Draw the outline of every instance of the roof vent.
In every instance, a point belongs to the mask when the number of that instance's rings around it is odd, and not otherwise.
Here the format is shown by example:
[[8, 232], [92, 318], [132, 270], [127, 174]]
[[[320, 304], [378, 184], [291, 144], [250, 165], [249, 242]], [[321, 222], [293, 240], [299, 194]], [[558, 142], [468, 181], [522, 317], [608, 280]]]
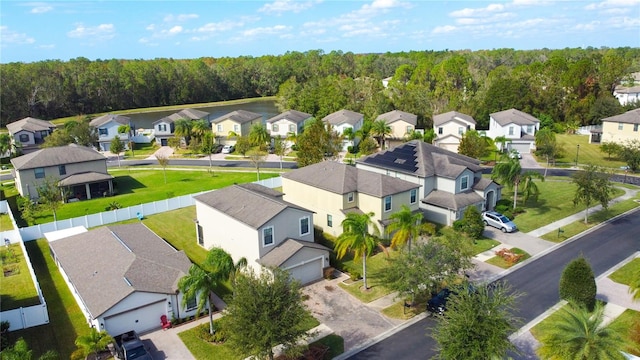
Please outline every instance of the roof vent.
[[394, 160], [394, 163], [403, 164], [406, 162], [406, 159], [402, 159], [398, 158]]
[[123, 277], [124, 280], [126, 284], [130, 287], [132, 287], [132, 283], [125, 277]]

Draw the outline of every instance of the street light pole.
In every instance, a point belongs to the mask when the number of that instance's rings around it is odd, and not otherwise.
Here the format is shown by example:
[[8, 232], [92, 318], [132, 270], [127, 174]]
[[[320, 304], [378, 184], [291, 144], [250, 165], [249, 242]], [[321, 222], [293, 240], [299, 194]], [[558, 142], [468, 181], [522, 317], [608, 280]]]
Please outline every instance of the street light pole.
[[577, 146], [576, 157], [575, 166], [578, 167], [578, 162], [579, 150], [580, 146], [578, 143]]

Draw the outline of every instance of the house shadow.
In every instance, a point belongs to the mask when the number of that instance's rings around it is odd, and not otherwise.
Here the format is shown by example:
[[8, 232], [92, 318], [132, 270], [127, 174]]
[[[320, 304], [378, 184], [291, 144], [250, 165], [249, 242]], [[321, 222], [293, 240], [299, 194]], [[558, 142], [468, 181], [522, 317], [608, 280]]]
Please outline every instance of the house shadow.
[[128, 175], [121, 175], [123, 176], [118, 176], [114, 178], [113, 183], [113, 187], [114, 193], [121, 194], [128, 194], [133, 193], [135, 189], [139, 189], [147, 187], [145, 185], [134, 178]]

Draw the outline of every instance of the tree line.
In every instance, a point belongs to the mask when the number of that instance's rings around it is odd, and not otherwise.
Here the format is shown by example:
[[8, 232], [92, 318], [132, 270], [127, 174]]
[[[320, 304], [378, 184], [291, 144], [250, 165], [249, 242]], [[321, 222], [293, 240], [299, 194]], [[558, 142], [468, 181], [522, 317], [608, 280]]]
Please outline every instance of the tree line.
[[[330, 113], [345, 108], [364, 113], [368, 119], [395, 108], [419, 115], [419, 127], [430, 127], [432, 115], [455, 109], [471, 115], [479, 122], [478, 128], [487, 128], [489, 113], [513, 107], [537, 116], [546, 122], [592, 124], [600, 119], [624, 111], [611, 95], [616, 84], [626, 81], [629, 73], [640, 70], [640, 48], [590, 48], [524, 50], [502, 49], [474, 51], [418, 51], [376, 54], [355, 54], [350, 52], [313, 50], [305, 52], [290, 52], [277, 56], [222, 58], [130, 60], [115, 59], [91, 61], [83, 57], [67, 61], [51, 60], [29, 63], [14, 63], [0, 64], [2, 102], [0, 106], [0, 126], [27, 116], [46, 119], [127, 109], [208, 102], [277, 95], [279, 108], [300, 110], [321, 118]], [[392, 76], [389, 86], [384, 89], [381, 80]]]

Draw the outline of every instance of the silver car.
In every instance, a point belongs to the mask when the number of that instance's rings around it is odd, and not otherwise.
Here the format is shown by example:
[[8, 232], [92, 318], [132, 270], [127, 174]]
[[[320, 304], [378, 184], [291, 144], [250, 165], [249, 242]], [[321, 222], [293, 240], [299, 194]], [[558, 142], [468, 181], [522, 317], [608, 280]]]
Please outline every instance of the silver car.
[[483, 220], [485, 225], [489, 225], [495, 227], [499, 229], [503, 232], [512, 232], [517, 230], [516, 225], [510, 219], [503, 215], [497, 212], [493, 211], [487, 211], [482, 213]]

